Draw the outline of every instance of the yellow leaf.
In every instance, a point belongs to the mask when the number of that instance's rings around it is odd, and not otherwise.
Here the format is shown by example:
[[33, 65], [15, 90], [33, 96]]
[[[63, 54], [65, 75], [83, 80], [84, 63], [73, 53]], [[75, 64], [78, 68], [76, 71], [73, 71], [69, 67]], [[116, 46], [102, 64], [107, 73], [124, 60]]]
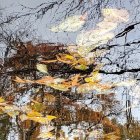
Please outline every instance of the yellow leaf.
[[81, 64], [83, 65], [77, 65], [76, 64], [75, 69], [84, 70], [88, 69], [88, 66]]
[[42, 64], [38, 64], [36, 65], [37, 69], [38, 70], [43, 73], [47, 73], [48, 75], [48, 70], [46, 65]]
[[52, 120], [57, 118], [57, 117], [49, 115], [47, 115], [46, 118], [51, 121]]
[[62, 91], [68, 91], [69, 90], [69, 86], [62, 84], [51, 84], [47, 85], [55, 89]]
[[42, 115], [42, 114], [38, 112], [31, 110], [33, 111], [28, 112], [27, 115], [29, 117], [41, 117]]
[[48, 124], [49, 122], [50, 121], [56, 118], [57, 117], [53, 116], [48, 115], [45, 117], [28, 117], [29, 120], [33, 120], [33, 121], [43, 124]]
[[19, 116], [21, 121], [24, 122], [22, 121], [28, 120], [28, 117], [24, 114], [23, 114]]
[[66, 54], [65, 57], [67, 59], [73, 60], [75, 58], [71, 55]]
[[110, 133], [106, 134], [105, 133], [104, 138], [106, 140], [120, 140], [120, 137], [115, 134], [115, 132]]
[[99, 78], [99, 73], [100, 72], [96, 71], [94, 72], [93, 72], [91, 77], [89, 77], [85, 78], [85, 82], [89, 83], [90, 82], [99, 82], [100, 76]]
[[40, 112], [44, 111], [46, 107], [47, 106], [42, 103], [40, 103], [34, 100], [32, 100], [31, 107], [31, 109], [35, 111]]
[[39, 138], [45, 139], [46, 138], [53, 138], [55, 136], [50, 132], [42, 132], [44, 133], [40, 133], [38, 137]]
[[1, 96], [0, 98], [0, 103], [6, 102], [5, 101]]
[[3, 112], [7, 114], [11, 117], [14, 117], [18, 115], [19, 113], [19, 108], [17, 106], [11, 105], [12, 106], [8, 105], [6, 106], [2, 108], [1, 108]]

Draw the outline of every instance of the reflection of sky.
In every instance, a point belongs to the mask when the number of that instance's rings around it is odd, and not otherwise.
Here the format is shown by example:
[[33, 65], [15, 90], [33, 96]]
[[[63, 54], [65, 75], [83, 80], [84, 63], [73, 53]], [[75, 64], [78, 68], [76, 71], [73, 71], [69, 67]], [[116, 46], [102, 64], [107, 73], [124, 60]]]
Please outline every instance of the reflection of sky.
[[[41, 20], [37, 20], [33, 25], [37, 30], [38, 34], [39, 35], [41, 39], [46, 40], [50, 42], [60, 42], [64, 43], [75, 44], [76, 37], [79, 32], [80, 34], [80, 30], [74, 33], [69, 33], [65, 32], [59, 33], [54, 33], [49, 30], [50, 27], [56, 24], [55, 22], [57, 19], [57, 23], [59, 23], [61, 19], [58, 17], [63, 15], [57, 14], [57, 15], [52, 21], [52, 19], [54, 12], [55, 11], [49, 11]], [[110, 6], [110, 7], [123, 8], [129, 10], [130, 16], [130, 20], [129, 22], [125, 24], [121, 24], [114, 32], [116, 34], [123, 30], [125, 27], [132, 23], [138, 22], [140, 19], [139, 13], [140, 11], [139, 4], [140, 6], [139, 0], [135, 0], [131, 3], [130, 0], [122, 0], [121, 3], [116, 0], [112, 0]], [[28, 0], [16, 0], [18, 1], [12, 0], [3, 0], [5, 1], [0, 0], [0, 3], [1, 7], [8, 7], [7, 12], [15, 12], [19, 11], [22, 12], [18, 6], [18, 4], [22, 4], [29, 7], [34, 7], [38, 5], [43, 2], [46, 2], [46, 0], [39, 0], [41, 1], [35, 0], [34, 1]], [[126, 61], [128, 62], [128, 68], [137, 67], [139, 67], [140, 57], [139, 52], [139, 48], [132, 53], [130, 53], [131, 57], [128, 57]], [[123, 50], [122, 46], [118, 47], [118, 45], [116, 48], [111, 50], [109, 57], [116, 62], [120, 63], [118, 64], [122, 64], [125, 62], [120, 59], [117, 59], [120, 54]], [[127, 42], [128, 42], [139, 39], [140, 38], [139, 27], [140, 26], [136, 26], [134, 30], [130, 32], [127, 36]], [[122, 99], [122, 94], [123, 88], [121, 88], [117, 90], [116, 96], [119, 100], [123, 100], [123, 104], [125, 107], [125, 100], [124, 96]], [[110, 43], [113, 44], [125, 44], [125, 38], [117, 38], [119, 39], [115, 39]], [[134, 117], [140, 119], [140, 108], [134, 108], [136, 109], [132, 109], [132, 114], [133, 112]], [[118, 79], [124, 77], [122, 76], [113, 76], [113, 74], [110, 78], [107, 74], [104, 78], [108, 81], [112, 79], [116, 80], [117, 81]], [[87, 22], [89, 23], [85, 25], [87, 25], [92, 29], [95, 25], [96, 21], [94, 19]], [[136, 47], [136, 45], [131, 45], [133, 46], [127, 47], [127, 49], [131, 49], [132, 47]], [[130, 76], [128, 77], [132, 78], [131, 75], [125, 75], [124, 78]], [[108, 66], [107, 68], [112, 70], [112, 66]], [[64, 7], [62, 6], [60, 11], [62, 11]], [[84, 30], [89, 27], [84, 26], [86, 27], [83, 28]], [[114, 70], [116, 70], [116, 67], [114, 67]], [[132, 98], [131, 95], [130, 98]], [[58, 12], [59, 14], [59, 9]]]

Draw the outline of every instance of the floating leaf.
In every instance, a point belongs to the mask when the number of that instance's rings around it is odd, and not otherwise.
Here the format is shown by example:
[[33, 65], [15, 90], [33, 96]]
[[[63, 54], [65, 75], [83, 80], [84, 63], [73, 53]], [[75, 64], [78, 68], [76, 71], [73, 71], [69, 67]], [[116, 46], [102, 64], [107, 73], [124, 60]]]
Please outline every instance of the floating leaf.
[[15, 117], [15, 116], [19, 115], [19, 111], [20, 111], [18, 107], [13, 105], [9, 106], [11, 105], [6, 105], [5, 107], [1, 108], [3, 112], [7, 114], [11, 117]]
[[120, 140], [120, 137], [115, 134], [115, 132], [110, 133], [106, 134], [105, 133], [104, 138], [106, 140]]
[[110, 21], [108, 22], [113, 22], [116, 23], [114, 22], [118, 23], [123, 22], [127, 22], [129, 19], [129, 15], [128, 11], [124, 9], [119, 9], [121, 10], [117, 9], [109, 8], [111, 9], [104, 9], [103, 8], [102, 13], [105, 18], [105, 20]]
[[89, 93], [95, 91], [97, 93], [98, 92], [100, 94], [105, 93], [105, 91], [110, 89], [113, 87], [110, 85], [105, 85], [97, 83], [89, 82], [91, 83], [80, 84], [82, 85], [78, 86], [77, 91], [79, 93]]
[[75, 86], [79, 85], [78, 81], [79, 81], [80, 74], [78, 74], [71, 78], [72, 81], [71, 84], [72, 87]]
[[54, 103], [56, 100], [55, 96], [51, 95], [53, 94], [47, 93], [45, 95], [45, 99], [49, 102]]
[[97, 30], [93, 30], [82, 32], [81, 34], [77, 35], [76, 42], [78, 46], [80, 46], [89, 47], [85, 49], [90, 49], [87, 51], [89, 51], [97, 47], [97, 46], [105, 44], [111, 39], [115, 36], [113, 33], [108, 32], [108, 30], [106, 29], [95, 29]]
[[49, 29], [53, 32], [60, 32], [65, 31], [70, 32], [74, 32], [78, 30], [85, 24], [86, 14], [82, 15], [78, 15], [72, 16], [68, 18], [64, 21], [58, 25], [56, 26], [51, 27], [51, 29]]
[[136, 84], [136, 80], [129, 80], [125, 81], [119, 82], [113, 85], [116, 86], [127, 86], [125, 87], [130, 86], [131, 86], [135, 84]]
[[46, 138], [53, 138], [55, 136], [50, 132], [42, 132], [44, 133], [40, 133], [38, 137], [39, 138], [45, 139]]
[[33, 110], [27, 113], [28, 118], [29, 117], [41, 117], [42, 115], [42, 114], [36, 111], [33, 111]]
[[43, 124], [48, 124], [49, 122], [50, 121], [56, 118], [57, 117], [53, 116], [48, 115], [45, 117], [29, 117], [27, 116], [29, 120], [30, 120]]
[[1, 96], [0, 98], [0, 103], [6, 102], [5, 101]]
[[30, 80], [26, 80], [22, 79], [17, 76], [16, 75], [16, 79], [14, 81], [18, 83], [34, 83], [34, 82]]
[[54, 82], [54, 78], [50, 76], [46, 76], [42, 78], [35, 81], [35, 83], [42, 84], [46, 85]]
[[38, 70], [43, 73], [47, 73], [48, 75], [48, 70], [46, 65], [42, 64], [38, 64], [36, 65], [37, 69]]
[[93, 72], [91, 77], [89, 77], [85, 78], [85, 82], [89, 83], [90, 82], [99, 82], [100, 78], [99, 76], [99, 72], [98, 71], [94, 71], [96, 72]]
[[57, 117], [49, 115], [47, 115], [46, 118], [51, 121], [52, 120], [57, 118]]
[[22, 122], [29, 119], [28, 118], [25, 114], [20, 115], [19, 117]]
[[83, 71], [89, 68], [88, 66], [81, 64], [83, 65], [77, 65], [76, 64], [75, 69], [83, 70]]
[[68, 91], [69, 90], [69, 86], [62, 84], [49, 84], [49, 86], [55, 89], [62, 91]]
[[111, 22], [104, 20], [103, 21], [97, 24], [97, 26], [101, 29], [105, 29], [106, 31], [107, 32], [108, 32], [115, 29], [117, 27], [117, 23], [115, 22], [116, 23], [112, 22]]

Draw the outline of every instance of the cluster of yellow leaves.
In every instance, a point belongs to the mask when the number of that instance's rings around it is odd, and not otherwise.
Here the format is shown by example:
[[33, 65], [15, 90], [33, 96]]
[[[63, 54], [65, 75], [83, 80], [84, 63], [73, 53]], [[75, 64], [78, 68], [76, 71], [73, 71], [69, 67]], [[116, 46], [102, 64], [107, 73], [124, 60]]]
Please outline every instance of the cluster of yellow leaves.
[[19, 113], [20, 110], [17, 106], [13, 105], [9, 105], [8, 102], [6, 102], [1, 96], [0, 99], [0, 109], [1, 113], [0, 111], [1, 114], [5, 113], [9, 115], [10, 117], [14, 117], [20, 114]]
[[42, 114], [38, 112], [33, 110], [28, 106], [19, 107], [15, 105], [9, 105], [1, 96], [0, 98], [0, 109], [2, 113], [5, 113], [11, 117], [12, 117], [12, 118], [17, 116], [18, 114], [19, 116], [21, 120], [21, 121], [30, 120], [43, 124], [49, 124], [47, 123], [56, 118], [55, 116], [48, 115], [47, 114], [44, 118]]
[[57, 56], [57, 60], [63, 63], [69, 64], [73, 67], [77, 69], [84, 70], [85, 70], [89, 67], [87, 65], [89, 64], [88, 60], [87, 62], [85, 58], [79, 57], [80, 58], [76, 57], [75, 57], [69, 54], [60, 54], [58, 55]]
[[95, 91], [101, 94], [101, 93], [105, 93], [105, 91], [111, 89], [112, 87], [112, 85], [105, 84], [101, 84], [99, 83], [100, 81], [100, 77], [98, 71], [93, 72], [91, 75], [93, 76], [85, 78], [85, 82], [87, 83], [81, 84], [82, 85], [78, 86], [77, 91], [79, 93], [89, 93], [93, 91]]
[[94, 90], [100, 93], [105, 93], [105, 91], [111, 89], [112, 87], [112, 85], [104, 84], [100, 84], [100, 73], [99, 75], [98, 71], [94, 71], [96, 72], [91, 73], [91, 76], [90, 77], [86, 77], [85, 80], [86, 83], [82, 84], [79, 83], [80, 74], [78, 74], [73, 77], [72, 76], [70, 80], [68, 80], [60, 78], [54, 78], [50, 76], [46, 76], [38, 80], [33, 81], [27, 80], [23, 80], [18, 77], [16, 77], [15, 81], [19, 83], [36, 83], [45, 85], [53, 88], [57, 90], [63, 91], [67, 91], [71, 88], [75, 86], [77, 87], [77, 93], [88, 93]]
[[61, 91], [68, 91], [69, 89], [70, 88], [76, 85], [78, 85], [78, 77], [79, 79], [80, 75], [74, 75], [76, 76], [72, 77], [70, 81], [64, 80], [66, 79], [58, 78], [54, 78], [50, 76], [46, 76], [38, 80], [30, 81], [32, 80], [25, 80], [20, 78], [16, 76], [16, 78], [17, 79], [13, 80], [19, 83], [33, 83], [42, 84], [53, 88]]

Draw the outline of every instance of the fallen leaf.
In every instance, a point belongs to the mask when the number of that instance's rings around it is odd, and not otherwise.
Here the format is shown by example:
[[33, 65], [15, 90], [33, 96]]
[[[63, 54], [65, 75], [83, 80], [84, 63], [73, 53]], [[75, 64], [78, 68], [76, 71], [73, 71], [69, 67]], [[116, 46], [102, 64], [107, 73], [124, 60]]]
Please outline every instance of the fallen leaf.
[[43, 73], [47, 73], [48, 75], [48, 70], [46, 65], [42, 64], [38, 64], [36, 65], [37, 69], [38, 70]]

